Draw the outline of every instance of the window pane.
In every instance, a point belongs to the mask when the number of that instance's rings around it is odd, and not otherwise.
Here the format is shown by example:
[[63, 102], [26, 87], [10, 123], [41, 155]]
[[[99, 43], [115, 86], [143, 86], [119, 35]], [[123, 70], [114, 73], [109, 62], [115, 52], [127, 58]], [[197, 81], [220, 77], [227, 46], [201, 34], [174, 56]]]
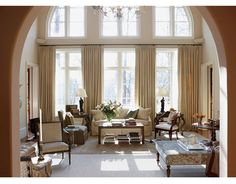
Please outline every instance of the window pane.
[[69, 86], [68, 84], [69, 89], [68, 94], [69, 92], [68, 97], [68, 103], [70, 104], [74, 104], [78, 103], [78, 97], [76, 96], [78, 88], [81, 88], [82, 86], [82, 76], [81, 71], [78, 70], [72, 71], [73, 70], [69, 71]]
[[128, 21], [124, 22], [123, 20], [122, 25], [122, 35], [125, 36], [136, 36], [137, 34], [137, 23], [135, 22], [126, 22]]
[[55, 9], [54, 14], [53, 14], [50, 26], [50, 31], [49, 29], [50, 36], [60, 37], [61, 36], [65, 36], [65, 8], [63, 7], [58, 7], [56, 8]]
[[160, 89], [162, 88], [169, 89], [170, 79], [170, 73], [168, 69], [164, 69], [162, 70], [158, 70], [157, 73], [157, 82], [156, 80], [157, 88]]
[[70, 25], [70, 29], [69, 36], [84, 36], [84, 23], [82, 22], [74, 22], [72, 23], [71, 21]]
[[125, 67], [135, 67], [135, 52], [124, 52], [126, 53], [122, 53], [122, 66]]
[[124, 70], [122, 73], [123, 80], [122, 97], [122, 105], [130, 107], [134, 107], [135, 102], [134, 97], [135, 96], [134, 92], [135, 76], [135, 71], [133, 70]]
[[170, 61], [171, 63], [171, 55], [172, 57], [171, 53], [167, 52], [158, 52], [157, 55], [156, 62], [156, 66], [159, 67], [169, 67], [171, 66]]
[[81, 53], [69, 53], [69, 59], [70, 57], [69, 62], [69, 66], [72, 67], [81, 67]]
[[70, 22], [84, 22], [84, 7], [70, 7]]
[[109, 52], [105, 51], [104, 54], [104, 65], [105, 69], [107, 67], [117, 67], [118, 65], [118, 53], [116, 52]]
[[170, 7], [156, 7], [155, 12], [156, 21], [162, 21], [160, 22], [164, 21], [166, 22], [170, 21]]
[[170, 22], [156, 22], [156, 36], [171, 36], [170, 29]]
[[110, 100], [114, 101], [117, 100], [117, 92], [118, 82], [117, 78], [118, 80], [118, 75], [117, 71], [113, 70], [105, 70], [104, 73], [104, 101], [108, 101]]
[[189, 22], [176, 22], [175, 29], [175, 35], [178, 36], [191, 36], [191, 33], [190, 26]]
[[175, 21], [188, 21], [188, 17], [187, 17], [184, 7], [175, 7]]
[[106, 36], [117, 36], [118, 34], [117, 26], [117, 22], [103, 22], [103, 35]]
[[56, 66], [60, 68], [65, 67], [65, 53], [63, 52], [56, 52]]

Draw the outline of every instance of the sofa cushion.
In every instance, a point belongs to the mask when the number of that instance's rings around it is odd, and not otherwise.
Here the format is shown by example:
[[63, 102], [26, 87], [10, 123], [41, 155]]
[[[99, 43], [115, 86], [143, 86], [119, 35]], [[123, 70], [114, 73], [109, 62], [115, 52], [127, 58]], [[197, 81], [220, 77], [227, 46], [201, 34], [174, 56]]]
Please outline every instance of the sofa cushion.
[[141, 123], [145, 126], [149, 125], [151, 123], [147, 120], [139, 119], [135, 119], [136, 123]]
[[141, 109], [140, 107], [136, 118], [139, 119], [148, 120], [149, 116], [150, 118], [151, 112], [151, 108], [145, 108], [145, 109], [141, 107]]
[[126, 116], [129, 110], [129, 109], [121, 107], [120, 107], [114, 112], [116, 113], [116, 117], [114, 118], [119, 119], [124, 119]]
[[95, 121], [105, 119], [105, 117], [104, 113], [100, 110], [91, 110], [91, 114], [93, 117], [93, 118]]
[[134, 120], [137, 116], [139, 109], [135, 110], [132, 111], [131, 109], [125, 117], [125, 119], [132, 118], [134, 118]]

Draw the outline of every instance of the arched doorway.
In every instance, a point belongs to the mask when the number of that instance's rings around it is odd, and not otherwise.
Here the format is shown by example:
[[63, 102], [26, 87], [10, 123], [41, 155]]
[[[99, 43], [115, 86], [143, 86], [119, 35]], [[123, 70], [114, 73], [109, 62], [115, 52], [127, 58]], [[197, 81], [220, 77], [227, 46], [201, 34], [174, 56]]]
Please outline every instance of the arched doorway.
[[[16, 20], [15, 24], [17, 30], [13, 31], [8, 34], [8, 37], [13, 36], [17, 38], [11, 43], [8, 43], [10, 50], [3, 55], [3, 59], [7, 59], [9, 63], [8, 64], [6, 74], [10, 79], [10, 83], [7, 90], [0, 95], [5, 95], [6, 99], [6, 103], [9, 103], [7, 110], [8, 110], [5, 118], [2, 118], [2, 120], [10, 124], [6, 124], [4, 128], [8, 129], [7, 133], [4, 132], [4, 130], [0, 130], [0, 138], [2, 139], [6, 136], [3, 145], [6, 145], [3, 155], [7, 157], [7, 159], [1, 159], [3, 165], [6, 165], [6, 168], [0, 172], [2, 176], [19, 176], [19, 126], [15, 123], [20, 121], [18, 116], [19, 112], [19, 109], [17, 105], [19, 100], [18, 98], [19, 90], [19, 83], [18, 83], [21, 53], [27, 33], [34, 20], [39, 13], [42, 9], [42, 7], [14, 7], [16, 11], [20, 11], [20, 14], [11, 15], [12, 20]], [[220, 171], [222, 176], [227, 176], [227, 158], [230, 158], [227, 154], [227, 136], [227, 126], [228, 122], [227, 117], [227, 109], [228, 105], [227, 98], [227, 90], [226, 77], [227, 73], [226, 58], [226, 54], [224, 50], [224, 40], [222, 40], [221, 36], [210, 10], [205, 7], [198, 7], [197, 9], [200, 11], [208, 24], [211, 30], [216, 43], [217, 48], [219, 56], [220, 67], [222, 67], [222, 71], [220, 72], [221, 82], [221, 101], [224, 103], [221, 103], [221, 119], [223, 126], [221, 129], [221, 137], [224, 141], [223, 142], [223, 149], [220, 151], [223, 156], [223, 159], [221, 155], [221, 164], [226, 167]], [[235, 173], [233, 169], [229, 175], [233, 176]], [[2, 11], [1, 16], [5, 14], [8, 15], [10, 14]], [[233, 130], [228, 135], [233, 137]], [[229, 164], [229, 168], [233, 167], [233, 161], [232, 166]], [[6, 24], [10, 28], [11, 24]], [[3, 105], [1, 105], [1, 109], [4, 109]], [[2, 18], [3, 21], [6, 17], [6, 16]], [[4, 67], [0, 70], [3, 71]]]

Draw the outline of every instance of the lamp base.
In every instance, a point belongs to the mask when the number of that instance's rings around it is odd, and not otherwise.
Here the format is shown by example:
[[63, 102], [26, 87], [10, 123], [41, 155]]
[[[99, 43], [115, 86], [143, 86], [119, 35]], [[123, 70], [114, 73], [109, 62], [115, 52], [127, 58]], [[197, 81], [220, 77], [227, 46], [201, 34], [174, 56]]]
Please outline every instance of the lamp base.
[[43, 161], [44, 159], [43, 155], [41, 153], [38, 158], [38, 161]]
[[79, 104], [80, 108], [80, 112], [84, 112], [83, 108], [83, 104], [84, 102], [82, 98], [80, 96]]
[[162, 113], [165, 112], [164, 109], [165, 104], [165, 100], [164, 97], [163, 97], [160, 102], [161, 102], [161, 108], [160, 112]]

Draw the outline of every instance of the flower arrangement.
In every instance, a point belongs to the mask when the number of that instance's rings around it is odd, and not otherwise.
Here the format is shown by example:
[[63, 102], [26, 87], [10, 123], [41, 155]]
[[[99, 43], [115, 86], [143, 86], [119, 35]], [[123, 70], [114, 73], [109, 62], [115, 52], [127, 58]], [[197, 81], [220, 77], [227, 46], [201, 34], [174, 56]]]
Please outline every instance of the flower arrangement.
[[97, 106], [96, 109], [101, 110], [105, 115], [108, 121], [111, 121], [116, 115], [115, 111], [120, 105], [121, 107], [121, 104], [116, 102], [117, 101], [112, 102], [110, 99], [110, 101], [103, 103]]
[[197, 114], [193, 114], [193, 118], [196, 118], [197, 119], [199, 124], [201, 124], [202, 119], [206, 116], [204, 114], [196, 113]]

